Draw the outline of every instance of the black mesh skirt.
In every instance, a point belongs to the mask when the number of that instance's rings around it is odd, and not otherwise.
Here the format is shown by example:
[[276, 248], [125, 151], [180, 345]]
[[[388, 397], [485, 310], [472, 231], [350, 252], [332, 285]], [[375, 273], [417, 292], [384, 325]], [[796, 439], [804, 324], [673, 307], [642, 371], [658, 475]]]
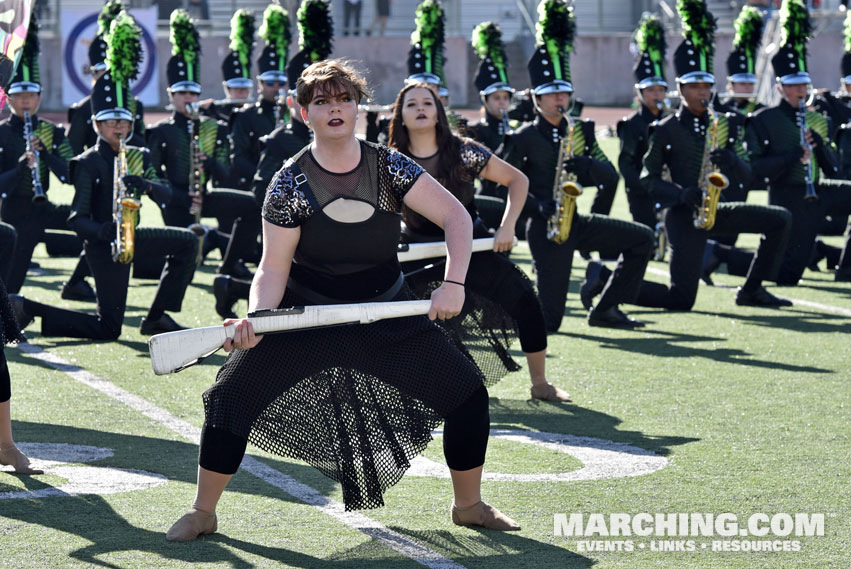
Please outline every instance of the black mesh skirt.
[[[465, 284], [465, 303], [462, 313], [457, 317], [439, 322], [462, 352], [475, 362], [486, 378], [487, 387], [494, 385], [508, 373], [522, 368], [509, 353], [510, 346], [518, 339], [516, 322], [510, 314], [510, 305], [518, 299], [526, 289], [533, 290], [533, 285], [526, 275], [505, 256], [491, 252], [481, 252], [472, 254]], [[432, 291], [442, 285], [445, 267], [442, 261], [424, 269], [421, 263], [404, 263], [403, 270], [406, 275], [406, 282], [418, 299], [429, 299]]]
[[[483, 384], [484, 378], [466, 356], [459, 352], [439, 327], [422, 315], [381, 321], [375, 323], [269, 334], [252, 350], [233, 350], [220, 370], [214, 385], [203, 394], [207, 425], [229, 431], [268, 452], [305, 461], [341, 484], [346, 510], [382, 507], [382, 493], [400, 479], [414, 457], [431, 441], [431, 431]], [[288, 289], [281, 307], [310, 304]], [[404, 289], [394, 300], [409, 300], [412, 295]]]

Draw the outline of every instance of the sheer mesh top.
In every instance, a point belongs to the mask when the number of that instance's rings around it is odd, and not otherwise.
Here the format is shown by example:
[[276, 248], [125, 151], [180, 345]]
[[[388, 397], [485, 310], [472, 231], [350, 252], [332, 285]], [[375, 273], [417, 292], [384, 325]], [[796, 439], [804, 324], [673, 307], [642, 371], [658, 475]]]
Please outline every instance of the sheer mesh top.
[[[461, 166], [464, 172], [463, 181], [458, 187], [446, 187], [461, 203], [474, 219], [478, 216], [474, 202], [475, 190], [474, 181], [485, 167], [492, 154], [488, 148], [477, 142], [466, 138], [461, 140], [460, 148], [461, 158]], [[405, 207], [403, 214], [408, 233], [414, 232], [424, 236], [439, 236], [443, 234], [443, 230], [422, 216]], [[442, 151], [440, 150], [432, 156], [423, 158], [413, 156], [414, 160], [436, 179], [445, 185], [447, 181], [438, 179], [438, 168]]]
[[[424, 170], [416, 163], [398, 152], [377, 144], [361, 141], [361, 160], [359, 166], [350, 172], [339, 174], [327, 171], [317, 163], [307, 147], [285, 163], [272, 180], [266, 194], [263, 207], [263, 218], [276, 225], [293, 228], [301, 225], [314, 213], [314, 207], [322, 208], [337, 197], [345, 197], [367, 202], [380, 211], [400, 213], [404, 196]], [[291, 163], [297, 163], [308, 180], [313, 199], [309, 198], [300, 187], [291, 168]]]

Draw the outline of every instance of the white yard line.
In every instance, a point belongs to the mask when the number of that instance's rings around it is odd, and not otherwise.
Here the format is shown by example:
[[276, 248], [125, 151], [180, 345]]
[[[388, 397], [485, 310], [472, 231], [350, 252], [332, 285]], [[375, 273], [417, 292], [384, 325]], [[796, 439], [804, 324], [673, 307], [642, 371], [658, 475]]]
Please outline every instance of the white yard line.
[[[795, 305], [808, 307], [830, 313], [851, 317], [851, 310], [840, 307], [818, 303], [801, 299], [789, 298], [793, 303]], [[652, 267], [647, 267], [646, 272], [656, 275], [665, 277], [669, 277], [669, 271], [659, 269]], [[699, 284], [707, 286], [702, 280]]]
[[[242, 469], [289, 494], [331, 516], [343, 524], [359, 531], [418, 563], [433, 569], [465, 569], [462, 565], [455, 562], [366, 516], [357, 512], [346, 512], [342, 503], [328, 498], [312, 487], [308, 486], [254, 458], [246, 455], [241, 465]], [[33, 344], [23, 343], [17, 347], [29, 356], [45, 363], [78, 381], [141, 413], [156, 423], [164, 426], [184, 438], [196, 444], [200, 442], [200, 429], [142, 398], [127, 391]]]

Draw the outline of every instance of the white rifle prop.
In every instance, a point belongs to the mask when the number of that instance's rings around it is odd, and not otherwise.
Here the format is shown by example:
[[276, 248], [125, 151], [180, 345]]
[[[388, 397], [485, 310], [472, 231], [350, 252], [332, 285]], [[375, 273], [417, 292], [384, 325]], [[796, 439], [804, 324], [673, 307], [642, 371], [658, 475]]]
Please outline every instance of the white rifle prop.
[[[446, 255], [446, 244], [443, 240], [436, 242], [415, 243], [407, 244], [399, 244], [397, 256], [399, 262], [406, 262], [432, 258], [443, 257]], [[472, 240], [472, 253], [493, 250], [494, 238], [479, 238]], [[515, 237], [514, 246], [517, 242]]]
[[[363, 324], [385, 319], [427, 314], [431, 305], [431, 300], [385, 302], [297, 307], [285, 309], [270, 309], [254, 312], [248, 318], [257, 334], [359, 323]], [[222, 347], [226, 339], [234, 336], [236, 325], [231, 324], [175, 331], [152, 336], [148, 342], [154, 372], [158, 375], [179, 371], [199, 362]]]

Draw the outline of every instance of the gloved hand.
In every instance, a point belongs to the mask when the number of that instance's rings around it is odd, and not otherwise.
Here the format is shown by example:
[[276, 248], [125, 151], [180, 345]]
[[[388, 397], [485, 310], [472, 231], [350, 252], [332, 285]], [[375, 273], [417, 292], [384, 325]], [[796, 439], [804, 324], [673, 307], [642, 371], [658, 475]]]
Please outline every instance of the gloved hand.
[[810, 129], [809, 133], [812, 139], [812, 147], [815, 149], [823, 146], [824, 142], [822, 138], [819, 133], [814, 130]]
[[116, 233], [116, 226], [113, 221], [109, 221], [102, 224], [99, 228], [97, 234], [97, 240], [104, 242], [108, 242], [112, 241], [115, 237]]
[[209, 179], [216, 166], [216, 161], [214, 157], [210, 155], [206, 155], [203, 161], [204, 172], [206, 173], [206, 177]]
[[544, 219], [548, 219], [555, 213], [556, 209], [556, 204], [554, 200], [539, 200], [537, 206], [537, 210], [539, 215]]
[[564, 162], [565, 171], [575, 173], [578, 177], [588, 175], [593, 164], [593, 159], [587, 156], [575, 156], [569, 159]]
[[710, 160], [715, 166], [721, 169], [729, 169], [735, 166], [736, 162], [736, 155], [732, 150], [725, 148], [717, 148], [710, 153]]
[[697, 207], [701, 206], [702, 198], [702, 192], [699, 188], [695, 187], [688, 187], [683, 189], [681, 193], [680, 198], [681, 203], [692, 206]]
[[122, 181], [128, 189], [132, 189], [139, 195], [147, 193], [150, 185], [149, 182], [142, 177], [137, 175], [127, 175], [122, 178]]

